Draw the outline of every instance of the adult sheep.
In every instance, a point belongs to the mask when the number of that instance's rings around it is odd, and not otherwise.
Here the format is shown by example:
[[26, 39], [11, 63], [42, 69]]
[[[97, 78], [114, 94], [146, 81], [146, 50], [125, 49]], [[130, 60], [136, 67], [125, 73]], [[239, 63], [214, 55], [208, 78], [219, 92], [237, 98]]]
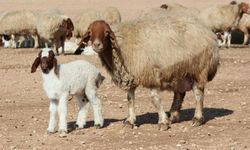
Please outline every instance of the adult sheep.
[[[236, 4], [218, 5], [214, 6], [205, 8], [200, 11], [199, 19], [214, 32], [227, 31], [231, 34], [231, 30], [237, 28], [240, 21], [243, 15], [243, 14], [248, 13], [249, 15], [250, 11], [249, 6], [247, 3], [239, 3], [241, 4]], [[227, 44], [228, 47], [230, 47], [231, 41], [230, 36], [228, 36], [229, 38]]]
[[85, 32], [87, 31], [89, 24], [91, 24], [93, 21], [102, 19], [106, 21], [111, 25], [116, 24], [121, 22], [121, 16], [119, 10], [115, 7], [108, 7], [103, 10], [104, 11], [99, 11], [92, 9], [87, 9], [83, 10], [78, 16], [74, 18], [75, 29], [74, 31], [74, 35], [77, 39], [78, 38], [82, 37]]
[[159, 120], [159, 129], [163, 130], [167, 129], [170, 122], [165, 112], [158, 94], [159, 91], [168, 90], [175, 92], [174, 101], [171, 110], [171, 118], [173, 122], [178, 120], [180, 109], [179, 103], [182, 103], [186, 91], [193, 89], [196, 100], [196, 108], [193, 120], [193, 126], [201, 125], [204, 121], [203, 112], [203, 107], [204, 89], [207, 82], [212, 80], [216, 73], [219, 62], [219, 55], [215, 35], [208, 29], [191, 18], [185, 17], [175, 17], [167, 16], [163, 19], [153, 21], [149, 20], [141, 20], [123, 23], [113, 28], [119, 32], [113, 32], [108, 24], [104, 21], [96, 21], [91, 24], [82, 39], [81, 43], [87, 43], [90, 41], [94, 50], [98, 53], [100, 60], [111, 76], [114, 83], [122, 89], [127, 91], [128, 107], [128, 117], [124, 123], [129, 126], [133, 127], [136, 120], [136, 116], [134, 110], [135, 91], [138, 86], [142, 86], [151, 89], [151, 95], [153, 99], [153, 103], [158, 110]]
[[37, 20], [37, 14], [29, 10], [16, 10], [18, 11], [13, 11], [5, 12], [1, 15], [0, 20], [0, 35], [26, 35], [32, 36], [35, 40], [35, 46], [33, 47], [39, 47], [38, 38], [39, 40], [39, 35], [38, 35], [36, 26]]

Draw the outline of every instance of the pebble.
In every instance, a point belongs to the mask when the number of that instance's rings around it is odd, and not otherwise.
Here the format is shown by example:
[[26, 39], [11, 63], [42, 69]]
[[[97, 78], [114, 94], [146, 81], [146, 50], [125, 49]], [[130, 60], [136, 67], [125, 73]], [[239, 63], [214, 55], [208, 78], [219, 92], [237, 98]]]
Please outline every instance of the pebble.
[[119, 108], [123, 108], [122, 104], [119, 104]]
[[16, 146], [10, 146], [10, 149], [16, 149]]
[[186, 144], [186, 141], [185, 140], [181, 140], [180, 139], [179, 144]]
[[81, 144], [86, 144], [86, 142], [84, 141], [82, 141]]
[[133, 144], [132, 141], [127, 142], [129, 143], [129, 145]]
[[180, 144], [175, 145], [178, 147], [179, 147], [183, 146]]

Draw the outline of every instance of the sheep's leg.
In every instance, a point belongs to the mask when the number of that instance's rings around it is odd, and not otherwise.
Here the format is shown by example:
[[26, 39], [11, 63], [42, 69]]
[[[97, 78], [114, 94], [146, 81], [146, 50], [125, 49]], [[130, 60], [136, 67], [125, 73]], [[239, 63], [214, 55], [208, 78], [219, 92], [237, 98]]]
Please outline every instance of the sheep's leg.
[[159, 126], [159, 130], [163, 131], [168, 129], [169, 127], [169, 120], [165, 112], [162, 104], [161, 99], [158, 93], [158, 90], [156, 89], [151, 89], [151, 93], [152, 101], [153, 104], [156, 108], [158, 112], [159, 120], [158, 122]]
[[60, 98], [58, 107], [59, 121], [59, 129], [60, 137], [65, 137], [67, 132], [67, 123], [66, 119], [67, 115], [67, 103], [68, 99], [67, 101], [68, 94], [62, 94]]
[[47, 131], [49, 134], [54, 133], [55, 131], [56, 123], [57, 125], [56, 119], [58, 102], [56, 99], [50, 99], [50, 107], [49, 105], [50, 116], [49, 123]]
[[85, 98], [85, 94], [84, 96], [76, 96], [77, 100], [78, 100], [79, 110], [79, 111], [76, 124], [76, 128], [84, 128], [85, 124], [86, 126], [86, 121], [89, 108], [89, 102], [87, 98], [86, 96]]
[[34, 40], [34, 48], [39, 48], [39, 36], [37, 35], [31, 35]]
[[96, 93], [96, 87], [94, 87], [93, 88], [92, 83], [90, 83], [85, 90], [85, 93], [93, 109], [94, 113], [94, 123], [96, 127], [97, 128], [101, 128], [103, 126], [104, 122], [104, 120], [102, 116], [102, 108], [100, 100], [97, 96]]
[[231, 44], [231, 32], [230, 30], [227, 34], [227, 48], [230, 48]]
[[204, 93], [204, 86], [201, 86], [195, 82], [193, 86], [193, 90], [195, 97], [196, 101], [196, 105], [194, 117], [192, 121], [192, 126], [198, 126], [204, 123], [203, 109]]
[[244, 40], [243, 45], [247, 45], [248, 43], [249, 38], [249, 34], [248, 29], [244, 29], [246, 30], [243, 30], [244, 34]]
[[65, 47], [65, 39], [63, 37], [61, 40], [62, 53], [64, 56], [65, 54], [65, 49], [64, 51]]
[[180, 111], [183, 101], [184, 98], [186, 93], [174, 92], [174, 97], [172, 105], [170, 111], [170, 119], [171, 123], [175, 123], [180, 121]]
[[128, 127], [133, 128], [134, 126], [134, 124], [136, 120], [135, 109], [134, 109], [135, 93], [135, 88], [131, 88], [133, 89], [129, 89], [127, 94], [128, 106], [128, 116], [126, 120], [124, 121], [124, 125]]

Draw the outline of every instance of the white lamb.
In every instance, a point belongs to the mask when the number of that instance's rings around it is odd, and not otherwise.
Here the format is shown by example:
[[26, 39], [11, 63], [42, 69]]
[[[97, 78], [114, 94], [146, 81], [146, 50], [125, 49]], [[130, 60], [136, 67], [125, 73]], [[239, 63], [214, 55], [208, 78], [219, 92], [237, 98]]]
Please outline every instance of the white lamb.
[[94, 118], [95, 126], [99, 128], [103, 126], [104, 121], [102, 115], [102, 111], [100, 99], [97, 97], [96, 92], [97, 88], [103, 83], [104, 77], [100, 73], [96, 67], [89, 63], [85, 61], [80, 60], [71, 62], [66, 64], [57, 65], [57, 61], [54, 52], [51, 50], [53, 49], [45, 48], [40, 51], [38, 56], [35, 60], [33, 64], [31, 69], [31, 73], [35, 72], [38, 66], [40, 65], [42, 72], [43, 82], [43, 86], [46, 93], [50, 101], [50, 108], [49, 106], [50, 113], [50, 117], [49, 124], [47, 129], [48, 133], [54, 133], [56, 125], [56, 116], [57, 110], [59, 115], [59, 129], [60, 137], [65, 137], [67, 132], [67, 123], [66, 119], [67, 113], [67, 108], [68, 96], [73, 95], [77, 98], [80, 110], [79, 111], [76, 123], [77, 128], [83, 128], [86, 123], [86, 119], [89, 105], [89, 101], [92, 106], [94, 113]]

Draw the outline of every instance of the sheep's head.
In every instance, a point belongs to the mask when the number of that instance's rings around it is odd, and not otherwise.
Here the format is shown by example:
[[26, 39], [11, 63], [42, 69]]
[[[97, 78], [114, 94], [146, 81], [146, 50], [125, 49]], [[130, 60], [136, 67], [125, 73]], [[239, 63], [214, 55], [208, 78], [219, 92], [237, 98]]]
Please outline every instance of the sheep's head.
[[91, 24], [89, 26], [87, 31], [83, 36], [81, 42], [82, 43], [87, 43], [90, 41], [92, 45], [93, 50], [97, 52], [98, 53], [102, 52], [105, 49], [112, 43], [109, 43], [115, 41], [115, 36], [109, 25], [105, 21], [101, 20], [96, 20], [98, 21], [95, 21]]
[[62, 25], [63, 29], [64, 28], [66, 32], [66, 38], [69, 39], [73, 36], [74, 25], [73, 24], [72, 20], [69, 18], [65, 19], [64, 18]]
[[53, 68], [54, 66], [54, 70], [57, 75], [58, 75], [57, 60], [56, 60], [54, 52], [49, 48], [45, 48], [43, 49], [39, 52], [38, 56], [34, 61], [31, 68], [31, 73], [34, 73], [40, 64], [41, 69], [43, 73], [48, 74]]
[[239, 8], [242, 13], [245, 13], [250, 14], [250, 9], [248, 4], [243, 2], [239, 4]]
[[167, 4], [163, 4], [159, 7], [163, 9], [168, 9], [168, 5]]

